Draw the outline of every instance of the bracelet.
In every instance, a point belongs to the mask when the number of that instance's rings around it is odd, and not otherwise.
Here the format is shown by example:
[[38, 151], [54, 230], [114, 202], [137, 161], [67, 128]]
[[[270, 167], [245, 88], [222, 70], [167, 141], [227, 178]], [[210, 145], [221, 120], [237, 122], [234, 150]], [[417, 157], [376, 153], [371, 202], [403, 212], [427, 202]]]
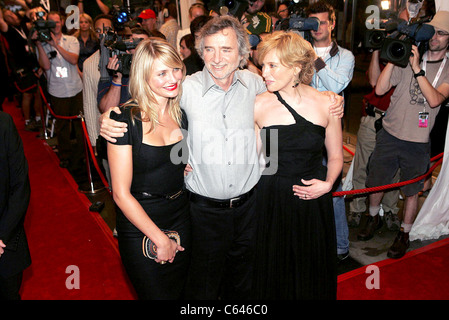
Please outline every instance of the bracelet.
[[117, 83], [113, 81], [110, 83], [114, 86], [120, 87], [123, 85], [118, 83]]

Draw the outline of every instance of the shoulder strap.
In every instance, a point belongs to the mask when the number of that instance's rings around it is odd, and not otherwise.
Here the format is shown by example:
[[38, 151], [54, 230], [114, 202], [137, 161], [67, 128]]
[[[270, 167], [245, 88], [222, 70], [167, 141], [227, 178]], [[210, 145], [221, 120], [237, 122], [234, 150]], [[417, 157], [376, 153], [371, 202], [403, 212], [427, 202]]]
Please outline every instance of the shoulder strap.
[[274, 92], [278, 99], [288, 110], [291, 113], [295, 120], [295, 122], [298, 122], [299, 119], [303, 119], [302, 118], [291, 106], [290, 107], [287, 103], [281, 96], [279, 93], [279, 92], [276, 91]]

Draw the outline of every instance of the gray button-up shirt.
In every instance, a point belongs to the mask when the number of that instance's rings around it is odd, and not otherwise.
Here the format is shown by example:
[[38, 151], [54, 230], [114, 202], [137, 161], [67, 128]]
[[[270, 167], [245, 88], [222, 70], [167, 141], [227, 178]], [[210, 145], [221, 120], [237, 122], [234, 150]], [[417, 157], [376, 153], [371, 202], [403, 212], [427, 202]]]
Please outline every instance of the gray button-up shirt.
[[206, 197], [218, 199], [229, 199], [250, 191], [260, 179], [260, 168], [257, 155], [256, 138], [254, 130], [254, 102], [257, 95], [266, 91], [266, 87], [261, 77], [247, 70], [239, 70], [234, 73], [233, 81], [229, 89], [225, 91], [215, 83], [206, 68], [188, 77], [183, 83], [181, 106], [185, 111], [188, 119], [188, 129], [189, 163], [193, 168], [193, 172], [186, 177], [186, 183], [188, 190]]
[[[60, 98], [72, 97], [81, 92], [83, 88], [83, 84], [78, 72], [77, 65], [70, 64], [67, 60], [65, 60], [59, 52], [48, 43], [43, 43], [42, 46], [47, 55], [54, 50], [56, 56], [50, 59], [51, 66], [49, 70], [46, 71], [46, 75], [48, 84], [48, 92], [53, 96]], [[77, 38], [66, 35], [62, 35], [59, 44], [62, 48], [71, 53], [75, 53], [79, 55], [80, 46]]]

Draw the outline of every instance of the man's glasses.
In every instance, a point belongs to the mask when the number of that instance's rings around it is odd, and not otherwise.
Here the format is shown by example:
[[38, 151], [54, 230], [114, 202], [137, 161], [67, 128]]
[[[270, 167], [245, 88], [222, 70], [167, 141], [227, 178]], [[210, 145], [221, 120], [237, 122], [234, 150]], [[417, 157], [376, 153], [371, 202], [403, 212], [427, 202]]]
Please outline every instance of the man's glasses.
[[439, 30], [440, 31], [436, 31], [436, 33], [437, 35], [442, 37], [445, 36], [449, 36], [449, 33]]

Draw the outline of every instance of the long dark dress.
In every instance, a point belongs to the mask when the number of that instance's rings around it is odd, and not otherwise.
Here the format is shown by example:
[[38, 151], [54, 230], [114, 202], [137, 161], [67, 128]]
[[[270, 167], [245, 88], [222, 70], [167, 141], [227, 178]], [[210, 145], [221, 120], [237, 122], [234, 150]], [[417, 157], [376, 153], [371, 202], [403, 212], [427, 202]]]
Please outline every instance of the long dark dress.
[[[336, 243], [332, 196], [328, 193], [315, 200], [302, 200], [293, 195], [292, 186], [300, 183], [302, 178], [308, 180], [314, 178], [326, 180], [327, 168], [323, 166], [323, 151], [325, 135], [325, 129], [306, 120], [295, 112], [276, 91], [279, 100], [292, 114], [297, 123], [290, 125], [276, 125], [264, 128], [267, 138], [264, 145], [272, 167], [278, 161], [278, 171], [272, 175], [263, 174], [258, 185], [257, 199], [258, 233], [257, 231], [255, 274], [253, 286], [255, 299], [336, 299]], [[277, 152], [273, 148], [276, 142], [274, 136], [276, 130], [278, 135]]]
[[116, 144], [125, 145], [132, 145], [133, 159], [133, 172], [131, 192], [155, 224], [162, 229], [177, 231], [181, 239], [181, 245], [186, 249], [177, 253], [173, 263], [159, 264], [143, 255], [142, 246], [143, 233], [132, 224], [117, 207], [117, 229], [120, 255], [127, 273], [140, 299], [159, 299], [168, 300], [181, 299], [190, 260], [190, 224], [188, 196], [185, 192], [174, 200], [170, 200], [162, 197], [150, 198], [142, 193], [161, 195], [171, 195], [183, 189], [185, 163], [179, 162], [181, 154], [176, 150], [182, 148], [184, 153], [188, 151], [184, 144], [186, 139], [172, 145], [164, 146], [153, 146], [143, 143], [142, 121], [138, 120], [133, 124], [130, 117], [130, 107], [121, 108], [121, 114], [111, 113], [111, 119], [128, 123], [128, 130], [122, 138], [118, 138]]

